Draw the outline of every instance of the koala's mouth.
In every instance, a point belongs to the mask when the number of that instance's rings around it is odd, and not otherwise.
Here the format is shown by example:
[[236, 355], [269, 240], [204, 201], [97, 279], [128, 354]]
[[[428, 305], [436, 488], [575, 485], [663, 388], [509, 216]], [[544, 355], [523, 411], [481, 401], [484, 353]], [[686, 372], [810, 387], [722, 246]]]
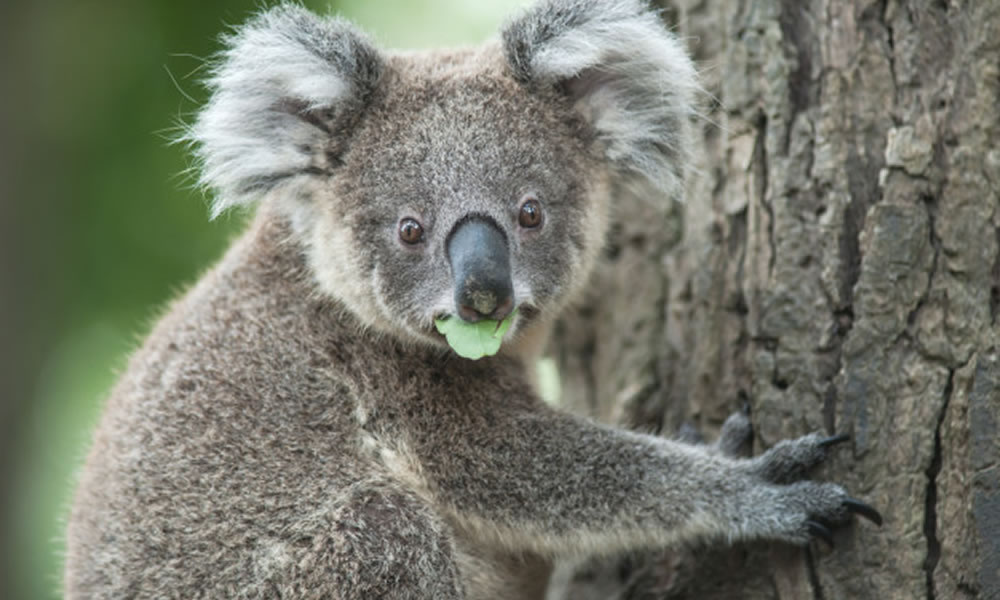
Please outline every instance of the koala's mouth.
[[[503, 337], [507, 338], [512, 335], [516, 335], [518, 331], [522, 330], [528, 325], [536, 320], [540, 315], [540, 311], [537, 307], [527, 304], [523, 304], [516, 307], [512, 322], [509, 329]], [[428, 323], [422, 328], [425, 334], [447, 344], [447, 339], [445, 335], [441, 333], [435, 325], [436, 322], [440, 322], [452, 319], [462, 319], [457, 313], [449, 312], [441, 312], [434, 315], [430, 323]]]
[[[540, 311], [537, 307], [527, 304], [523, 304], [515, 307], [516, 316], [512, 325], [511, 331], [535, 320], [540, 315]], [[433, 315], [431, 322], [423, 327], [427, 331], [436, 331], [434, 324], [435, 321], [451, 319], [458, 319], [462, 318], [458, 314], [451, 312], [441, 312]], [[437, 337], [443, 337], [439, 333]]]
[[484, 318], [472, 319], [462, 318], [463, 313], [445, 318], [435, 320], [435, 328], [453, 352], [464, 359], [475, 360], [496, 355], [506, 345], [512, 343], [511, 338], [517, 335], [514, 324], [519, 321], [519, 309], [516, 308], [501, 319], [492, 319]]

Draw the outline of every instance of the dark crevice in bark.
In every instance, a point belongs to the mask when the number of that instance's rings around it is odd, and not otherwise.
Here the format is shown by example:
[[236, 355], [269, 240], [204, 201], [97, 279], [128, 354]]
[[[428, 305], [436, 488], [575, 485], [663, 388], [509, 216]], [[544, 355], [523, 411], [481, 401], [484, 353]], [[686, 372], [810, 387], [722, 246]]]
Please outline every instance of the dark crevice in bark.
[[752, 385], [752, 374], [745, 357], [749, 356], [750, 346], [750, 333], [748, 327], [749, 306], [741, 282], [745, 281], [748, 231], [748, 210], [745, 208], [729, 218], [730, 228], [728, 251], [730, 264], [735, 264], [735, 274], [730, 280], [733, 284], [727, 284], [727, 292], [723, 307], [726, 312], [736, 316], [739, 330], [728, 350], [728, 363], [737, 395], [748, 395]]
[[854, 320], [854, 315], [853, 306], [848, 306], [834, 310], [834, 316], [837, 336], [841, 341], [846, 338], [853, 326]]
[[841, 264], [840, 289], [841, 306], [834, 307], [839, 311], [849, 310], [853, 303], [853, 291], [860, 275], [861, 268], [860, 233], [863, 228], [868, 207], [866, 201], [851, 192], [850, 200], [843, 217], [843, 224], [838, 241]]
[[814, 38], [806, 10], [799, 0], [785, 0], [782, 5], [779, 21], [782, 37], [791, 43], [794, 53], [794, 69], [788, 75], [789, 112], [782, 144], [782, 153], [788, 155], [792, 130], [797, 116], [811, 104], [811, 93], [813, 88], [811, 80], [812, 54], [807, 41]]
[[[820, 374], [826, 385], [823, 394], [822, 409], [823, 425], [828, 433], [832, 434], [836, 433], [836, 421], [838, 398], [837, 386], [834, 381], [844, 366], [842, 355], [843, 345], [854, 324], [854, 316], [853, 305], [834, 309], [833, 315], [835, 334], [831, 341], [830, 348], [825, 351], [832, 354], [831, 363], [831, 368]], [[828, 304], [832, 306], [835, 304], [828, 294], [824, 293]]]
[[[743, 280], [746, 249], [747, 243], [748, 216], [746, 208], [745, 208], [733, 214], [727, 219], [729, 227], [726, 248], [728, 256], [730, 261], [735, 261], [736, 268], [735, 281], [738, 282]], [[740, 303], [741, 299], [736, 299], [728, 304]], [[740, 291], [740, 298], [742, 298], [742, 294]]]
[[950, 369], [948, 378], [944, 391], [944, 400], [936, 423], [934, 441], [934, 450], [931, 462], [926, 471], [928, 481], [925, 499], [925, 508], [923, 530], [927, 545], [927, 554], [923, 567], [925, 573], [927, 600], [936, 600], [936, 593], [933, 575], [941, 555], [941, 545], [937, 535], [937, 477], [940, 473], [942, 460], [941, 431], [946, 415], [954, 384], [955, 369]]
[[752, 161], [752, 167], [755, 171], [755, 193], [762, 207], [768, 215], [767, 235], [770, 252], [768, 267], [769, 273], [773, 273], [776, 259], [776, 246], [774, 236], [774, 211], [767, 197], [769, 171], [766, 141], [768, 119], [765, 113], [760, 112], [755, 120], [756, 135]]
[[[837, 400], [837, 390], [835, 385], [832, 381], [827, 384], [824, 394], [822, 413], [823, 415], [823, 424], [827, 432], [831, 435], [837, 433], [836, 430]], [[834, 374], [831, 379], [836, 375]]]
[[807, 549], [805, 554], [806, 560], [806, 565], [811, 589], [815, 600], [824, 600], [824, 596], [820, 580], [818, 574], [813, 553], [811, 549]]
[[[896, 70], [896, 62], [895, 47], [894, 30], [891, 24], [887, 21], [886, 16], [888, 5], [888, 0], [880, 0], [877, 5], [877, 19], [886, 32], [886, 42], [887, 46], [886, 53], [889, 69], [893, 82], [893, 89], [897, 91], [897, 99], [899, 86], [897, 84], [898, 80]], [[899, 125], [899, 119], [894, 114], [893, 119], [895, 125]]]
[[936, 199], [932, 196], [926, 196], [923, 198], [924, 204], [927, 208], [928, 220], [928, 228], [929, 242], [934, 251], [925, 289], [913, 309], [909, 313], [907, 317], [907, 325], [913, 326], [919, 313], [930, 297], [930, 294], [938, 267], [939, 257], [942, 251], [942, 244], [936, 232]]
[[992, 280], [990, 298], [990, 308], [991, 324], [995, 325], [997, 321], [998, 312], [1000, 312], [1000, 228], [995, 229], [997, 253], [994, 259], [992, 270]]

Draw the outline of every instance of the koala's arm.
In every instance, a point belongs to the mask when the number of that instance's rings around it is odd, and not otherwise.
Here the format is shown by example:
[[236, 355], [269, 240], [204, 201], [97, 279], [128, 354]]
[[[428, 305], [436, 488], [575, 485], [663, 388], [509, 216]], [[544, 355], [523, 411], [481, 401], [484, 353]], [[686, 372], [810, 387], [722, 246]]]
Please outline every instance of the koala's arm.
[[854, 511], [876, 521], [881, 519], [873, 509], [853, 499], [838, 485], [799, 480], [825, 456], [827, 447], [845, 438], [811, 435], [782, 443], [755, 459], [734, 459], [709, 446], [695, 446], [604, 426], [543, 408], [519, 413], [507, 412], [502, 422], [493, 421], [494, 435], [447, 441], [430, 451], [424, 465], [434, 488], [461, 526], [506, 548], [557, 556], [593, 550], [626, 549], [702, 539], [742, 540], [773, 539], [804, 545], [813, 535], [829, 539], [829, 527], [846, 522]]

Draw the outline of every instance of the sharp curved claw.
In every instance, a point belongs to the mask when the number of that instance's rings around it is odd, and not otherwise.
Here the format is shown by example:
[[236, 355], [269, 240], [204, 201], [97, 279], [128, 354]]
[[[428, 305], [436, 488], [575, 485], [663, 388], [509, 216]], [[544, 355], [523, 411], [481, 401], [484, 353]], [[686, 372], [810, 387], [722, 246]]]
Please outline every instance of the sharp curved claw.
[[820, 448], [825, 448], [839, 444], [848, 441], [851, 437], [847, 434], [840, 434], [832, 436], [820, 440], [817, 444]]
[[850, 511], [863, 517], [869, 520], [880, 527], [883, 523], [883, 519], [880, 513], [873, 507], [859, 500], [848, 497], [843, 502], [844, 506]]
[[826, 526], [814, 520], [806, 520], [806, 526], [811, 536], [821, 539], [832, 549], [834, 546], [834, 542], [831, 530]]

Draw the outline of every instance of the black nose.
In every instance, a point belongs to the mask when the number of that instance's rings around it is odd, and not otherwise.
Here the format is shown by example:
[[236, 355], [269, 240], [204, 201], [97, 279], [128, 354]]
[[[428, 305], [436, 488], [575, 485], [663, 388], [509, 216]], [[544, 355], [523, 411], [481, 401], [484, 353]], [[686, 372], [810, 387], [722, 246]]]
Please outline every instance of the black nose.
[[491, 219], [477, 217], [461, 221], [450, 234], [447, 244], [447, 252], [452, 271], [456, 311], [464, 321], [475, 322], [485, 319], [502, 320], [510, 314], [514, 307], [513, 293], [510, 270], [509, 252], [505, 235]]

